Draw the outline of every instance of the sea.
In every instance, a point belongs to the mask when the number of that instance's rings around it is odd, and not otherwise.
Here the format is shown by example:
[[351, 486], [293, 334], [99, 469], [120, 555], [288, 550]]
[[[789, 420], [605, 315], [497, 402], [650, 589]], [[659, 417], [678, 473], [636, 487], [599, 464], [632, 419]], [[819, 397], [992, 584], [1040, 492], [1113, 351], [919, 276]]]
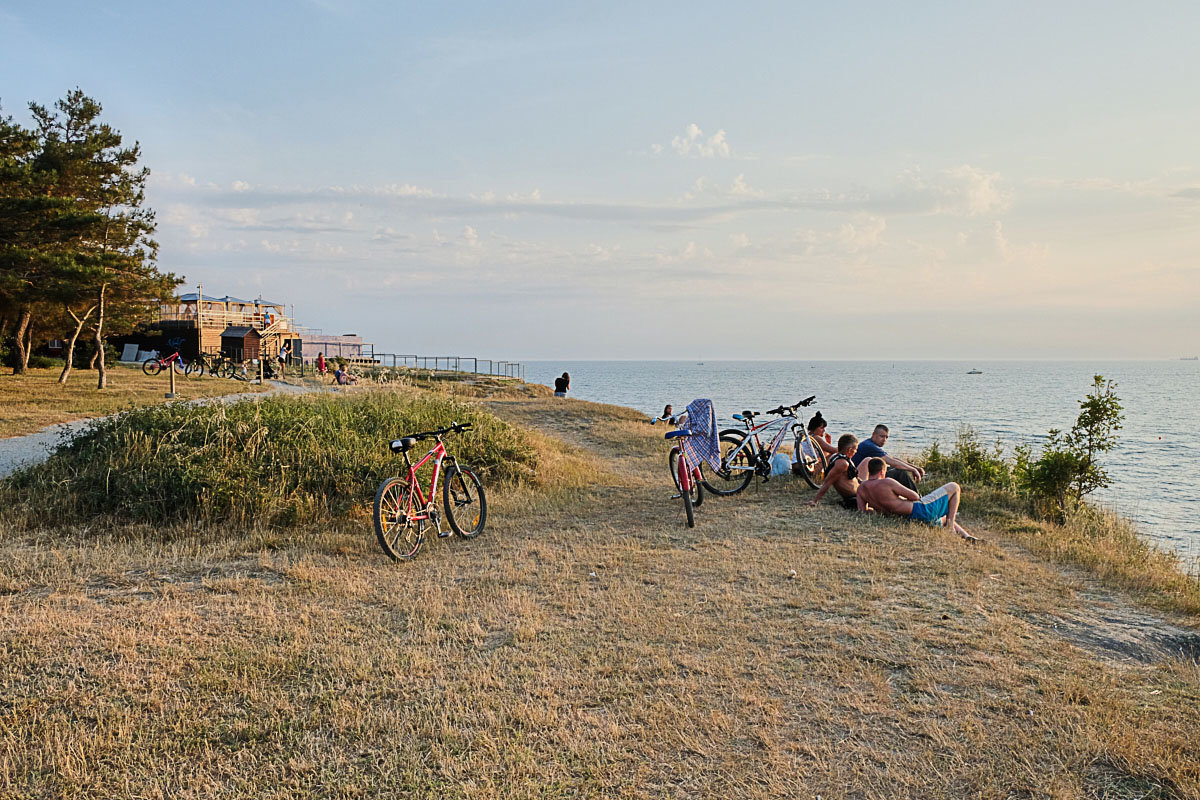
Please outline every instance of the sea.
[[1200, 562], [1200, 401], [1200, 362], [1184, 360], [1131, 361], [704, 361], [525, 361], [526, 381], [549, 385], [565, 371], [571, 374], [571, 397], [631, 407], [656, 417], [668, 402], [679, 412], [694, 398], [710, 398], [721, 421], [732, 425], [731, 415], [746, 409], [761, 411], [816, 395], [816, 401], [802, 416], [821, 410], [833, 439], [847, 432], [865, 439], [878, 422], [890, 427], [889, 452], [895, 455], [917, 454], [937, 441], [944, 449], [954, 443], [960, 427], [971, 426], [985, 443], [999, 442], [1010, 456], [1014, 446], [1027, 442], [1037, 451], [1051, 427], [1069, 431], [1096, 374], [1114, 381], [1125, 415], [1117, 447], [1103, 458], [1113, 484], [1090, 498], [1134, 520], [1140, 532], [1164, 549], [1177, 551], [1190, 566]]

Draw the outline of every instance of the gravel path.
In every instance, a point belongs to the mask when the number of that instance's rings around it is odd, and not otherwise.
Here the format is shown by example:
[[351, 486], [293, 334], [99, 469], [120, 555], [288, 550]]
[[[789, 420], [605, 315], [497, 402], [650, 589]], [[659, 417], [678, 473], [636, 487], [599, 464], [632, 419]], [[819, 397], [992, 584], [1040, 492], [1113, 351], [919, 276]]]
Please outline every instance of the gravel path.
[[[94, 420], [84, 419], [50, 426], [32, 434], [0, 439], [0, 478], [7, 476], [20, 466], [45, 460], [61, 441], [71, 438]], [[273, 388], [267, 392], [234, 394], [188, 401], [189, 403], [234, 402], [243, 399], [264, 397], [274, 394], [301, 394], [327, 390], [332, 387], [319, 387], [301, 386], [275, 381], [269, 381]]]

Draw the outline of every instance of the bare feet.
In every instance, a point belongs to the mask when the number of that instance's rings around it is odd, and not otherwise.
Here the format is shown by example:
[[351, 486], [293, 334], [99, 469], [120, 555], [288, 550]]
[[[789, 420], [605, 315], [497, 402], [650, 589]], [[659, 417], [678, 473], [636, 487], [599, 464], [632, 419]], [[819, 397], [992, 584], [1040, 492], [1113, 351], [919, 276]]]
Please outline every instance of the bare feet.
[[980, 542], [980, 539], [970, 533], [955, 521], [954, 527], [955, 531], [965, 540], [972, 543]]

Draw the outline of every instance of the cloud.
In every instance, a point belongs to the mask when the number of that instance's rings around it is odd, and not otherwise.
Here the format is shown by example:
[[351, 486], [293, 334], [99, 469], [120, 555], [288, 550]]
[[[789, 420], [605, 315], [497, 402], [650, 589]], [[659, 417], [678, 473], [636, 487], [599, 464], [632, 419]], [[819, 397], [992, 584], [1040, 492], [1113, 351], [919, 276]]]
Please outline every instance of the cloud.
[[[672, 139], [671, 146], [681, 157], [708, 158], [729, 158], [733, 155], [730, 146], [726, 139], [726, 133], [724, 129], [720, 129], [714, 134], [706, 138], [697, 124], [693, 123], [688, 125], [683, 135], [676, 136]], [[653, 145], [652, 150], [656, 153], [660, 153], [663, 149], [661, 145]]]
[[739, 233], [730, 234], [730, 239], [734, 246], [739, 249], [744, 249], [750, 247], [751, 241], [748, 235], [743, 232]]
[[843, 224], [839, 229], [835, 237], [847, 253], [857, 253], [880, 246], [882, 235], [887, 226], [885, 219], [870, 215], [859, 215], [854, 221]]
[[737, 175], [730, 188], [729, 193], [734, 196], [741, 197], [753, 197], [764, 196], [764, 192], [752, 188], [746, 183], [744, 173]]
[[952, 204], [952, 208], [965, 210], [968, 215], [1003, 213], [1011, 206], [1012, 195], [998, 187], [1000, 177], [998, 173], [988, 173], [965, 164], [945, 172], [950, 180], [946, 190], [947, 196], [958, 202]]
[[993, 239], [998, 253], [1005, 262], [1018, 262], [1030, 264], [1040, 264], [1045, 262], [1049, 255], [1049, 247], [1043, 244], [1031, 243], [1024, 245], [1013, 245], [1005, 234], [1002, 222], [998, 220], [994, 223], [993, 234]]
[[1187, 199], [1195, 199], [1200, 200], [1200, 187], [1186, 187], [1171, 194], [1172, 197]]
[[689, 241], [682, 249], [670, 251], [661, 252], [656, 255], [656, 261], [661, 265], [667, 265], [693, 261], [702, 258], [713, 258], [713, 252], [706, 247], [697, 245], [695, 241]]
[[744, 173], [740, 173], [727, 188], [719, 184], [710, 181], [704, 176], [697, 178], [691, 189], [683, 194], [683, 199], [687, 201], [695, 200], [703, 197], [716, 198], [749, 198], [764, 197], [766, 193], [753, 188], [747, 184]]
[[1006, 213], [1012, 205], [1012, 192], [1003, 188], [1001, 176], [969, 165], [963, 165], [936, 173], [933, 177], [927, 177], [918, 169], [907, 170], [899, 176], [896, 187], [892, 192], [871, 193], [865, 210], [884, 211], [896, 213], [930, 213], [957, 216], [973, 216]]

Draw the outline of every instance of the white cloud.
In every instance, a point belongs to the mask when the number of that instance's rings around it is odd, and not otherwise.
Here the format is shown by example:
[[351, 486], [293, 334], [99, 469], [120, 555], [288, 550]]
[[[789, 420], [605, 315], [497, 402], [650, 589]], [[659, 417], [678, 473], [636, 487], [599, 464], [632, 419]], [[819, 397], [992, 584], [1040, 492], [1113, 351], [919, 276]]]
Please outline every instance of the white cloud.
[[234, 192], [245, 192], [251, 190], [251, 185], [244, 181], [239, 180], [232, 183], [231, 187]]
[[856, 253], [878, 247], [882, 242], [881, 237], [887, 226], [885, 219], [870, 215], [859, 215], [851, 222], [847, 222], [839, 228], [836, 238], [845, 250], [850, 253]]
[[993, 240], [997, 251], [1005, 262], [1018, 262], [1035, 265], [1044, 263], [1049, 255], [1049, 247], [1043, 244], [1031, 243], [1024, 245], [1013, 245], [1008, 238], [1004, 231], [1002, 222], [998, 220], [994, 223], [993, 234]]
[[734, 196], [740, 196], [744, 197], [751, 196], [763, 196], [763, 192], [752, 188], [746, 183], [744, 173], [740, 173], [735, 179], [730, 188], [729, 193]]
[[699, 245], [694, 241], [689, 241], [681, 250], [661, 252], [655, 256], [656, 261], [661, 265], [689, 262], [702, 258], [713, 258], [713, 253], [709, 248]]
[[727, 188], [719, 184], [710, 181], [704, 176], [697, 178], [691, 189], [683, 194], [683, 199], [688, 201], [697, 199], [701, 197], [718, 198], [740, 198], [763, 197], [766, 193], [749, 186], [746, 181], [744, 173], [740, 173]]
[[1012, 197], [1011, 192], [1004, 191], [998, 185], [1000, 178], [999, 173], [989, 173], [966, 164], [946, 171], [952, 182], [950, 192], [963, 200], [962, 205], [969, 215], [996, 213], [1004, 213], [1011, 205]]
[[743, 249], [750, 247], [751, 241], [748, 235], [743, 232], [731, 234], [730, 239], [736, 248]]
[[[726, 133], [724, 129], [720, 129], [714, 134], [706, 138], [697, 124], [693, 123], [688, 125], [683, 135], [676, 136], [672, 139], [671, 146], [680, 156], [687, 157], [710, 158], [728, 158], [733, 155], [729, 144], [726, 139]], [[661, 145], [655, 145], [651, 148], [657, 153], [662, 151]]]

